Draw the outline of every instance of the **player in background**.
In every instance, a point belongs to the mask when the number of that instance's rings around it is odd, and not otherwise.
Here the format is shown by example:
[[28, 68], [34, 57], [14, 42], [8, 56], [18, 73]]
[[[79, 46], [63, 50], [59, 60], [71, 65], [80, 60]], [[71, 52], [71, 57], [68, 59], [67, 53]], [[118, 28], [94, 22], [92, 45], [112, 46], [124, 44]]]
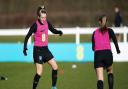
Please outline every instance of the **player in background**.
[[51, 66], [52, 70], [52, 89], [58, 89], [56, 88], [57, 78], [57, 74], [58, 66], [53, 56], [48, 47], [48, 28], [52, 33], [57, 34], [59, 34], [61, 36], [63, 34], [62, 31], [54, 29], [54, 28], [51, 24], [47, 19], [47, 14], [46, 10], [44, 6], [39, 6], [41, 7], [38, 7], [37, 11], [37, 15], [38, 19], [35, 22], [30, 28], [30, 29], [25, 38], [24, 43], [24, 47], [23, 52], [26, 57], [27, 55], [27, 43], [29, 38], [33, 33], [34, 35], [34, 42], [33, 53], [33, 57], [36, 68], [36, 73], [33, 80], [33, 88], [31, 89], [36, 89], [37, 86], [40, 78], [42, 74], [43, 70], [44, 63], [46, 63], [46, 62]]
[[[114, 8], [115, 12], [115, 16], [114, 23], [115, 27], [121, 27], [122, 23], [122, 18], [120, 14], [120, 10], [117, 6]], [[116, 34], [116, 36], [119, 42], [120, 40], [121, 42], [121, 34]]]
[[102, 15], [101, 17], [100, 15], [99, 22], [100, 27], [95, 30], [92, 36], [92, 48], [94, 52], [94, 66], [96, 73], [98, 81], [97, 82], [97, 89], [103, 89], [104, 85], [103, 82], [104, 84], [104, 77], [103, 73], [104, 69], [106, 69], [108, 74], [108, 81], [109, 89], [113, 89], [114, 82], [113, 67], [112, 69], [113, 59], [113, 54], [112, 54], [110, 42], [111, 40], [112, 39], [116, 48], [117, 53], [118, 53], [119, 55], [120, 51], [117, 41], [114, 31], [110, 28], [109, 29], [106, 25], [107, 21], [107, 19], [106, 15]]

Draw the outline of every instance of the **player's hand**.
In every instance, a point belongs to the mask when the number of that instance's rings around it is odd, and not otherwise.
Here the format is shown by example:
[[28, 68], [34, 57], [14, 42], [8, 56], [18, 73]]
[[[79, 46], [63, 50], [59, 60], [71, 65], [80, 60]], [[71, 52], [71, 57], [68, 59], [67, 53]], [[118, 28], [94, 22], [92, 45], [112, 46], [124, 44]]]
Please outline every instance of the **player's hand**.
[[59, 31], [59, 36], [62, 36], [63, 34], [63, 32], [61, 31]]
[[27, 48], [24, 48], [23, 53], [26, 57], [27, 55]]
[[117, 50], [117, 54], [120, 54], [121, 53], [120, 50]]

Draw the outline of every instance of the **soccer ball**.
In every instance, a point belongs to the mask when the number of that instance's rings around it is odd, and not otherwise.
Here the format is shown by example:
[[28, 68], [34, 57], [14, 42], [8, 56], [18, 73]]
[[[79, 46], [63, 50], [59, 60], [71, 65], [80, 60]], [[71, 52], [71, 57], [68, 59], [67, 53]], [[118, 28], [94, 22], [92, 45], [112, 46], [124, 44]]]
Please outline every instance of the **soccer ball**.
[[76, 66], [78, 65], [74, 64], [72, 65], [72, 69], [74, 69], [78, 67]]

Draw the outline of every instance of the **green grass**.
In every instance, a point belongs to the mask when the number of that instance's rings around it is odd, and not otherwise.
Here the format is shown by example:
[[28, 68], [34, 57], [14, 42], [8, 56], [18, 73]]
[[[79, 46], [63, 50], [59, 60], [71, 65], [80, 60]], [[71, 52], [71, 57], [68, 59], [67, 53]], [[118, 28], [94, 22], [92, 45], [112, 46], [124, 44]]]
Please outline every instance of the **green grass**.
[[[59, 62], [58, 65], [59, 65], [59, 69], [58, 74], [59, 74], [58, 83], [57, 85], [58, 89], [96, 89], [96, 77], [95, 72], [93, 67], [93, 63], [71, 63]], [[35, 72], [35, 69], [33, 63], [0, 63], [0, 75], [7, 76], [8, 78], [8, 80], [6, 81], [0, 80], [0, 89], [31, 89], [33, 77]], [[114, 66], [115, 80], [115, 88], [113, 89], [128, 89], [128, 78], [127, 74], [128, 70], [127, 69], [128, 65], [127, 61], [126, 63], [114, 63], [113, 68]], [[39, 85], [37, 89], [50, 89], [51, 85], [51, 71], [50, 67], [46, 64], [44, 66], [44, 73], [40, 81]], [[108, 89], [107, 83], [106, 72], [105, 75], [105, 89]], [[74, 69], [71, 68], [72, 64], [76, 64], [78, 68]], [[64, 74], [63, 72], [64, 70]]]
[[[49, 42], [52, 43], [56, 43], [60, 42], [58, 43], [71, 42], [75, 42], [75, 35], [65, 35], [61, 36], [55, 35], [49, 35]], [[24, 41], [25, 36], [0, 36], [0, 43], [4, 42], [5, 43], [15, 43], [19, 42], [23, 43]], [[91, 35], [82, 35], [80, 36], [81, 42], [90, 42], [91, 40]]]

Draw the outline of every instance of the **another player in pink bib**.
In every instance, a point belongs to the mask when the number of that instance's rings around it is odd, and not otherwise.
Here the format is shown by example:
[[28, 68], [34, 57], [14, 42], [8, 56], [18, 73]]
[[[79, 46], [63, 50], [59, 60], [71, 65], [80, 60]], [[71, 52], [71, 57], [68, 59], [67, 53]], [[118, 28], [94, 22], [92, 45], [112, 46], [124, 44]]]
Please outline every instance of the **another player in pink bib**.
[[[95, 51], [104, 50], [111, 50], [110, 42], [109, 33], [108, 31], [104, 32], [104, 35], [100, 30], [100, 28], [96, 29], [94, 36], [95, 44], [95, 49], [94, 47]], [[106, 27], [106, 29], [107, 29], [107, 28]]]
[[106, 26], [107, 18], [105, 15], [102, 15], [99, 19], [99, 21], [100, 27], [95, 30], [92, 37], [92, 48], [94, 52], [94, 65], [98, 81], [97, 82], [97, 89], [103, 89], [104, 85], [103, 84], [104, 78], [103, 74], [103, 70], [106, 69], [108, 74], [108, 79], [109, 89], [113, 89], [113, 84], [114, 78], [112, 65], [113, 63], [113, 56], [111, 50], [111, 43], [110, 45], [111, 39], [112, 39], [116, 48], [117, 53], [120, 53], [119, 47], [117, 41], [114, 31]]
[[36, 72], [33, 82], [33, 88], [31, 89], [36, 89], [37, 86], [40, 78], [42, 74], [43, 70], [43, 63], [48, 62], [48, 64], [50, 64], [52, 68], [52, 89], [58, 89], [56, 88], [57, 78], [57, 74], [58, 66], [52, 54], [48, 48], [48, 31], [49, 29], [52, 33], [57, 34], [59, 34], [61, 36], [63, 34], [62, 31], [57, 30], [53, 28], [53, 27], [47, 19], [47, 15], [46, 10], [44, 7], [44, 6], [37, 8], [37, 14], [38, 18], [35, 22], [31, 27], [28, 33], [25, 38], [24, 45], [24, 49], [23, 51], [24, 55], [27, 55], [27, 43], [29, 38], [33, 33], [34, 35], [34, 41], [33, 56], [34, 62], [36, 66]]

